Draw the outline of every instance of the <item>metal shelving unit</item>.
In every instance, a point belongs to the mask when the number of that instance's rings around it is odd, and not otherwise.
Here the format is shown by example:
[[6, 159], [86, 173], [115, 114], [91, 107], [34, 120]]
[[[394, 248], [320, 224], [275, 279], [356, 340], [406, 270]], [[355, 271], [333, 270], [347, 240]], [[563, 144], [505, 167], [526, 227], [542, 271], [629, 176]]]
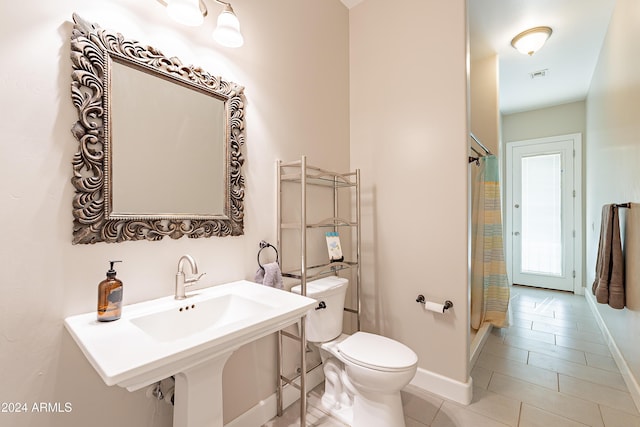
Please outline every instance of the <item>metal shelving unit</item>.
[[[306, 286], [308, 281], [331, 275], [336, 275], [341, 271], [350, 270], [352, 274], [351, 284], [355, 285], [355, 307], [345, 307], [345, 311], [355, 314], [357, 330], [360, 330], [360, 315], [361, 311], [360, 294], [361, 270], [360, 256], [361, 240], [360, 173], [359, 169], [346, 173], [337, 173], [306, 164], [306, 156], [302, 156], [300, 160], [286, 163], [277, 161], [277, 235], [281, 258], [281, 266], [286, 265], [282, 262], [287, 253], [283, 245], [283, 230], [291, 230], [299, 232], [300, 244], [299, 267], [291, 270], [283, 269], [282, 276], [299, 281], [301, 288], [301, 294], [306, 296], [307, 290]], [[282, 331], [278, 332], [278, 416], [282, 415], [283, 409], [282, 395], [284, 384], [290, 384], [300, 390], [300, 418], [302, 427], [306, 425], [307, 392], [306, 387], [306, 342], [305, 317], [300, 320], [299, 336]], [[326, 228], [336, 232], [341, 226], [355, 230], [355, 239], [352, 231], [350, 237], [356, 249], [350, 251], [355, 254], [355, 259], [309, 265], [307, 255], [307, 234], [310, 229]], [[326, 188], [333, 191], [333, 216], [314, 223], [307, 222], [307, 191], [310, 186]], [[300, 375], [292, 379], [283, 376], [282, 343], [282, 336], [300, 341], [301, 360]], [[283, 222], [282, 212], [283, 206], [283, 185], [298, 185], [300, 193], [300, 214], [298, 220], [291, 222]], [[355, 192], [355, 211], [351, 208], [351, 216], [356, 216], [353, 220], [339, 217], [339, 192], [344, 189]], [[300, 378], [299, 385], [294, 382], [296, 378]]]

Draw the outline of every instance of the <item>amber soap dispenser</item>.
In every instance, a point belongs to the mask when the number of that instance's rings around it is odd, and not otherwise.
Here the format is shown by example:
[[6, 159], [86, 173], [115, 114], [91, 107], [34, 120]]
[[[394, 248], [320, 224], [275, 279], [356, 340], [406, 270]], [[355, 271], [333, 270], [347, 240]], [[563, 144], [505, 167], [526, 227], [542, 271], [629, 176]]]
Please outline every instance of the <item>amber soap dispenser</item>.
[[103, 322], [118, 320], [121, 316], [123, 289], [123, 282], [116, 278], [116, 272], [114, 269], [114, 264], [121, 261], [110, 261], [110, 268], [106, 274], [106, 279], [99, 283], [98, 291], [97, 320]]

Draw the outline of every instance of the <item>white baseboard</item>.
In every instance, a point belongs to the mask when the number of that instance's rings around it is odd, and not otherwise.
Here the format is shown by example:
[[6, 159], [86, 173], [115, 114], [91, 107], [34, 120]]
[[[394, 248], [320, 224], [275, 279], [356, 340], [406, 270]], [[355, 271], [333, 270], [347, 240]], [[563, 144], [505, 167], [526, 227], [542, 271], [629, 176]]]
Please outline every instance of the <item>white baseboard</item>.
[[[225, 425], [225, 427], [251, 427], [260, 426], [266, 423], [277, 415], [277, 398], [276, 393], [274, 393], [232, 421]], [[311, 390], [324, 381], [324, 376], [322, 364], [309, 372], [306, 378], [307, 391]], [[283, 389], [283, 407], [286, 408], [295, 402], [300, 399], [300, 391], [294, 387], [287, 384]]]
[[433, 372], [418, 367], [416, 374], [409, 385], [430, 393], [436, 394], [446, 399], [466, 405], [470, 404], [472, 399], [472, 380], [471, 378], [465, 383], [460, 382]]
[[584, 292], [585, 297], [604, 336], [610, 351], [631, 395], [634, 402], [640, 412], [640, 385], [630, 369], [616, 344], [614, 339], [606, 325], [597, 308], [595, 298], [589, 291]]

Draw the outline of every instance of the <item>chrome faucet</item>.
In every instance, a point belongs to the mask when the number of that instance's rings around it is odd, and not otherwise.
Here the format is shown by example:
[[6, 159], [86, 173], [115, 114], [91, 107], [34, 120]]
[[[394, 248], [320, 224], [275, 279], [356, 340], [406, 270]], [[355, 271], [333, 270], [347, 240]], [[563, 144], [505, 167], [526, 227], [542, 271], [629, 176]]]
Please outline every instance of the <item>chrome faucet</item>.
[[[185, 292], [185, 288], [191, 285], [199, 280], [206, 273], [198, 274], [197, 264], [193, 257], [189, 255], [184, 255], [179, 259], [178, 266], [178, 270], [176, 275], [175, 286], [175, 299], [181, 300], [186, 298]], [[184, 271], [184, 264], [186, 260], [190, 265], [192, 277], [186, 278]]]

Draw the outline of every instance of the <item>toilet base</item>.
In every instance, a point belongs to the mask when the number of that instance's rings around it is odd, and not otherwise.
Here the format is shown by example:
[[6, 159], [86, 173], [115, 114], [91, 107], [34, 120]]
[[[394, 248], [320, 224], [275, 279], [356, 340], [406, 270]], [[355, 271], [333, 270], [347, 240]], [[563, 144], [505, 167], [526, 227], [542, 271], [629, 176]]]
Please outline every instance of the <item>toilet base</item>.
[[353, 427], [405, 427], [404, 415], [402, 405], [400, 393], [384, 394], [379, 394], [359, 393], [354, 396], [354, 401], [353, 406], [342, 405], [330, 396], [325, 393], [322, 398], [322, 405], [324, 409], [337, 419], [346, 424]]
[[325, 375], [324, 392], [321, 399], [322, 407], [341, 421], [348, 425], [352, 425], [353, 415], [353, 401], [354, 391], [349, 385], [348, 379], [345, 381], [342, 363], [334, 358], [323, 358], [323, 370]]
[[352, 427], [405, 427], [405, 422], [400, 392], [390, 394], [381, 394], [359, 393], [354, 398]]
[[324, 410], [329, 413], [333, 417], [345, 424], [351, 426], [353, 425], [353, 406], [337, 405], [336, 404], [335, 400], [324, 394], [321, 402]]

